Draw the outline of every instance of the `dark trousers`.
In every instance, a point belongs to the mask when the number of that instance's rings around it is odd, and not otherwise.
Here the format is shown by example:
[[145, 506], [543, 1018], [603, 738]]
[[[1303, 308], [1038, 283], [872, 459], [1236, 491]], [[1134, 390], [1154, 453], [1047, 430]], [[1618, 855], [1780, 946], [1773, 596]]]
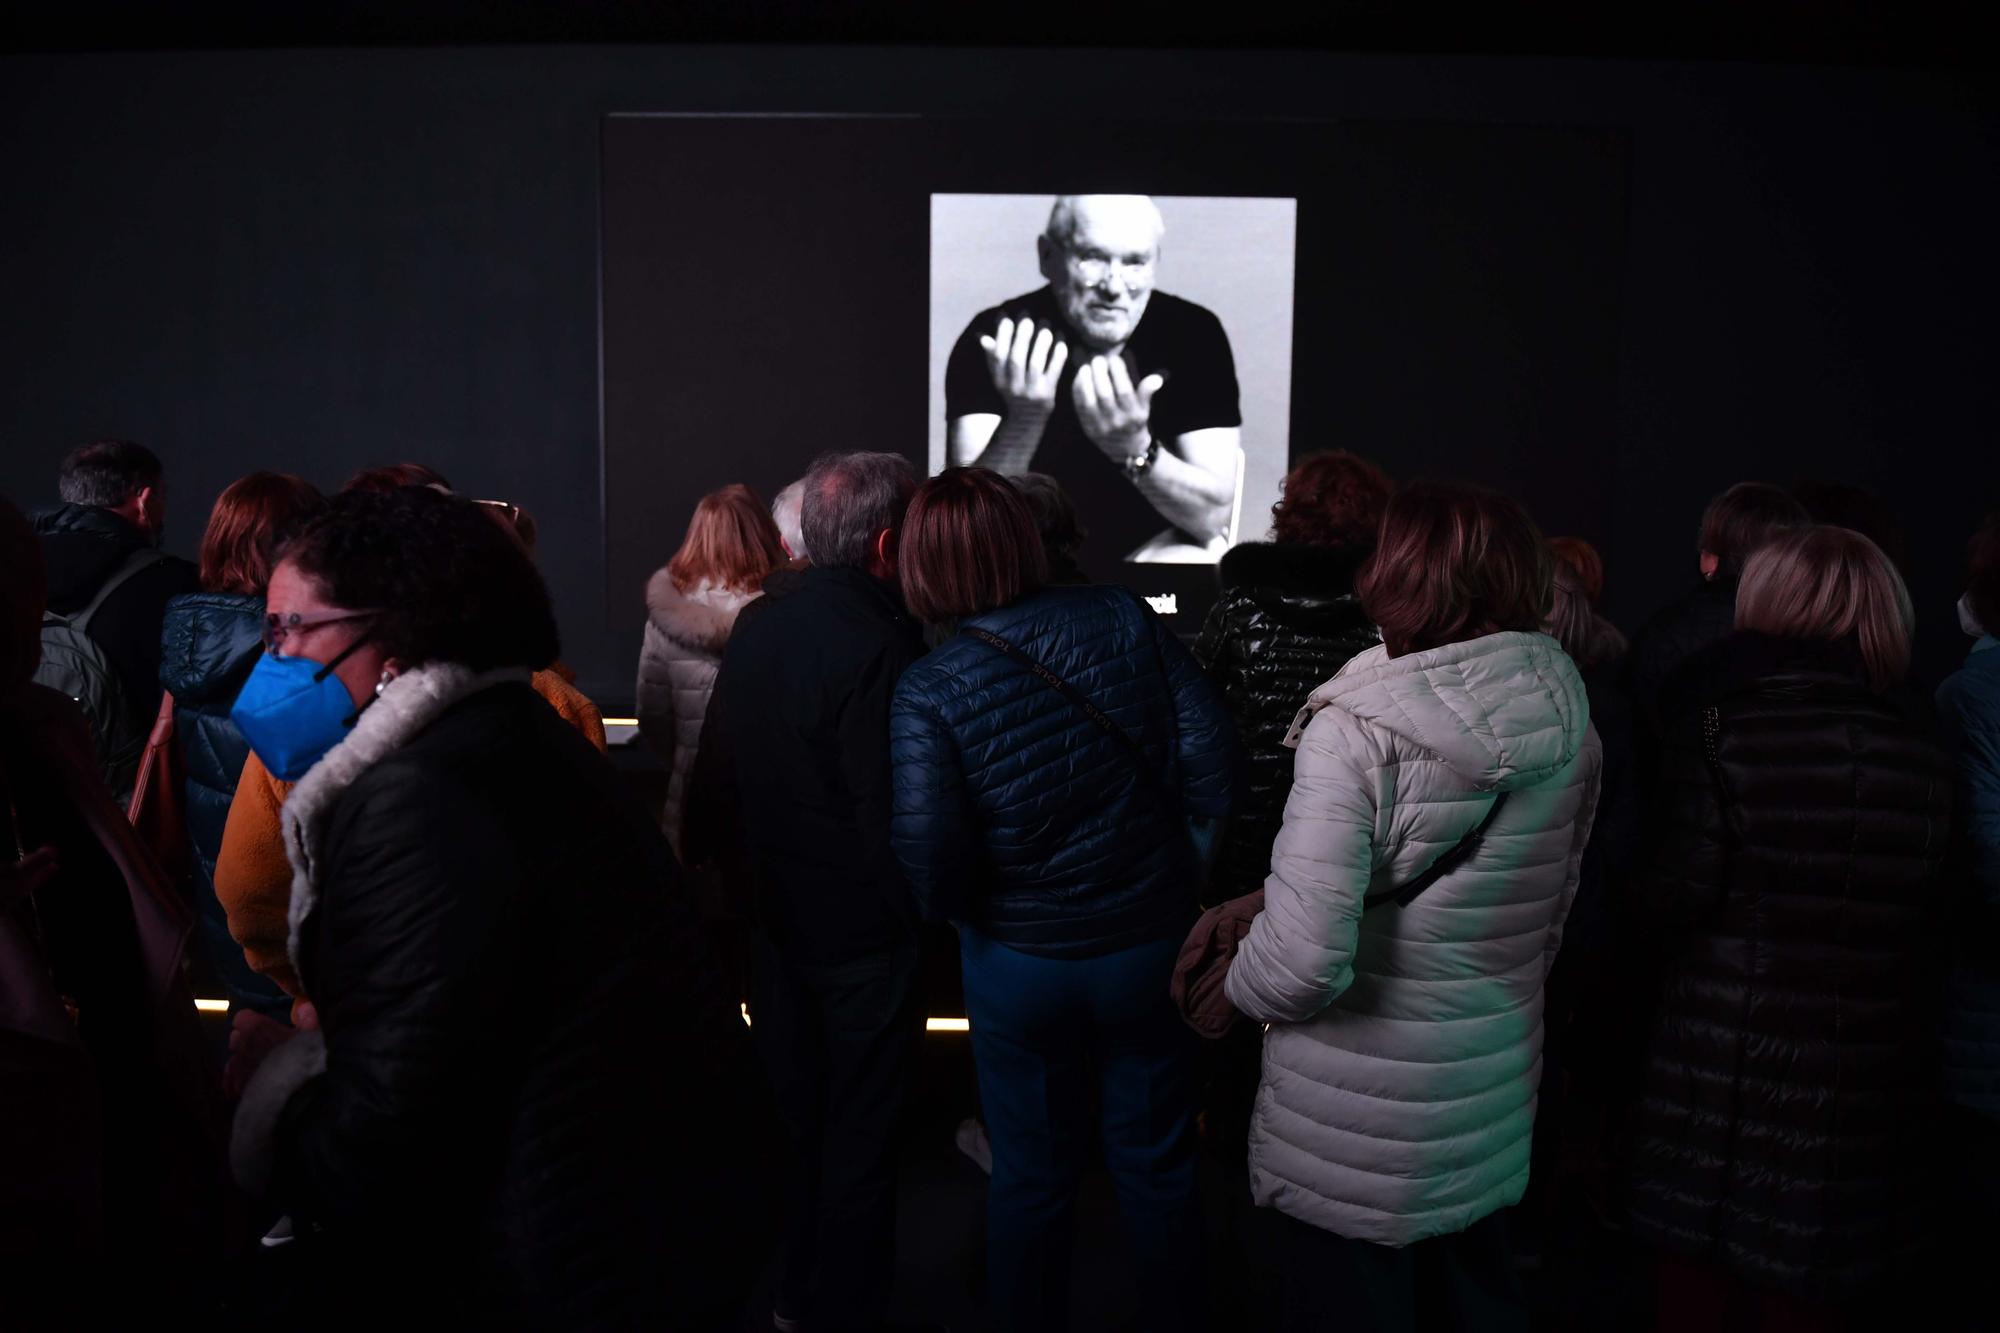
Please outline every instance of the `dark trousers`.
[[1451, 1330], [1467, 1333], [1526, 1333], [1529, 1316], [1510, 1262], [1503, 1214], [1493, 1214], [1462, 1232], [1394, 1248], [1342, 1237], [1285, 1215], [1281, 1329], [1288, 1333], [1353, 1332], [1409, 1333]]
[[893, 1269], [900, 1124], [922, 1024], [916, 1001], [916, 948], [832, 963], [792, 958], [760, 934], [756, 941], [752, 1008], [753, 1030], [792, 1148], [783, 1267], [777, 1300], [784, 1314], [809, 1317], [816, 1329], [870, 1328], [883, 1321]]
[[1167, 990], [1179, 940], [1167, 940], [1089, 959], [1046, 959], [1009, 949], [966, 929], [961, 936], [965, 996], [982, 1103], [994, 1156], [989, 1193], [989, 1284], [1000, 1329], [1058, 1333], [1069, 1326], [1069, 1286], [1076, 1192], [1093, 1137], [1099, 1140], [1126, 1219], [1138, 1272], [1140, 1327], [1162, 1330], [1205, 1327], [1207, 1314], [1194, 1155], [1192, 1034], [1180, 1023]]

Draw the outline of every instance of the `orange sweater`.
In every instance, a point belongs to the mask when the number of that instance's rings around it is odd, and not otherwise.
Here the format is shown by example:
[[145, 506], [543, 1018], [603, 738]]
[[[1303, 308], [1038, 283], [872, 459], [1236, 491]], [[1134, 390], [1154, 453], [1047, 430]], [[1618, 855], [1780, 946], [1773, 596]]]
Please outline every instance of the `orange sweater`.
[[[287, 953], [289, 902], [292, 874], [283, 841], [280, 811], [294, 784], [273, 778], [253, 751], [240, 775], [213, 876], [216, 894], [227, 915], [231, 935], [243, 949], [248, 965], [298, 999], [305, 998]], [[599, 709], [555, 669], [536, 672], [529, 683], [566, 720], [602, 751], [608, 747]]]

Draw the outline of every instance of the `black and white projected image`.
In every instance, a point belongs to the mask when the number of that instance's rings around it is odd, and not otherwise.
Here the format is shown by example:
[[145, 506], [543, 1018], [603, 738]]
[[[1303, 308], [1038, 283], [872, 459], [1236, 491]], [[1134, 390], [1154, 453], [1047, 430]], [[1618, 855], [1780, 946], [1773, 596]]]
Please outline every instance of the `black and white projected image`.
[[1243, 532], [1244, 496], [1275, 495], [1288, 455], [1295, 199], [1089, 195], [935, 195], [931, 199], [932, 470], [972, 463], [1009, 474], [1051, 475], [1071, 494], [1087, 533], [1083, 562], [1101, 568], [1118, 563], [1207, 564], [1252, 532]]

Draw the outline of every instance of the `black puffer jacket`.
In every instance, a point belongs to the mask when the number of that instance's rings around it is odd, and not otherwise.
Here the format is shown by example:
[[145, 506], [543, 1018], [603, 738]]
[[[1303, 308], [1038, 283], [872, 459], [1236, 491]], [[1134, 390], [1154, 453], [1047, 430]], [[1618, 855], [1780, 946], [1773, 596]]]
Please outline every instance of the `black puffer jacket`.
[[[276, 1127], [275, 1198], [345, 1252], [340, 1268], [371, 1293], [395, 1292], [403, 1322], [415, 1311], [478, 1327], [695, 1327], [739, 1298], [760, 1256], [743, 1214], [760, 1206], [748, 1183], [760, 1159], [744, 1138], [762, 1132], [749, 1113], [761, 1082], [748, 1058], [747, 1035], [682, 895], [677, 867], [656, 823], [601, 755], [525, 684], [447, 678], [430, 668], [404, 674], [290, 795], [285, 816], [312, 866], [292, 947], [324, 1028], [325, 1072], [290, 1094]], [[251, 1114], [266, 1090], [254, 1082], [236, 1121], [240, 1160]]]
[[1634, 868], [1634, 894], [1666, 933], [1661, 995], [1640, 1116], [1634, 1219], [1639, 1233], [1666, 1247], [1714, 1260], [1800, 1295], [1826, 1298], [1907, 1272], [1924, 1244], [1930, 1180], [1925, 1154], [1939, 1102], [1933, 979], [1938, 965], [1939, 869], [1948, 841], [1953, 768], [1925, 730], [1865, 684], [1856, 648], [1737, 634], [1692, 663], [1662, 709], [1669, 723], [1662, 825]]
[[250, 749], [229, 716], [238, 692], [261, 653], [265, 605], [262, 598], [228, 593], [201, 593], [178, 596], [168, 603], [162, 637], [160, 684], [175, 697], [175, 737], [184, 761], [187, 835], [190, 843], [194, 900], [209, 961], [237, 1005], [274, 1013], [290, 1009], [290, 998], [272, 982], [251, 970], [229, 933], [226, 915], [215, 895], [214, 870], [235, 789]]
[[1366, 553], [1291, 544], [1250, 543], [1231, 548], [1219, 564], [1224, 593], [1209, 612], [1194, 651], [1220, 693], [1247, 751], [1246, 780], [1209, 885], [1209, 905], [1260, 888], [1269, 872], [1271, 853], [1292, 783], [1294, 752], [1281, 743], [1309, 693], [1336, 674], [1349, 659], [1379, 642], [1379, 635], [1353, 595], [1353, 579]]

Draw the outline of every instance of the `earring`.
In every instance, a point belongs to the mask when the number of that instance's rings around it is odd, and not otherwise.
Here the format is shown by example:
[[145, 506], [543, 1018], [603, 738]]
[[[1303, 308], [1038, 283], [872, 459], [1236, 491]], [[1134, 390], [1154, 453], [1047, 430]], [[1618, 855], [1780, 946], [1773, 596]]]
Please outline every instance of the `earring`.
[[385, 669], [374, 687], [374, 693], [377, 698], [381, 697], [389, 684], [395, 679], [394, 673]]

